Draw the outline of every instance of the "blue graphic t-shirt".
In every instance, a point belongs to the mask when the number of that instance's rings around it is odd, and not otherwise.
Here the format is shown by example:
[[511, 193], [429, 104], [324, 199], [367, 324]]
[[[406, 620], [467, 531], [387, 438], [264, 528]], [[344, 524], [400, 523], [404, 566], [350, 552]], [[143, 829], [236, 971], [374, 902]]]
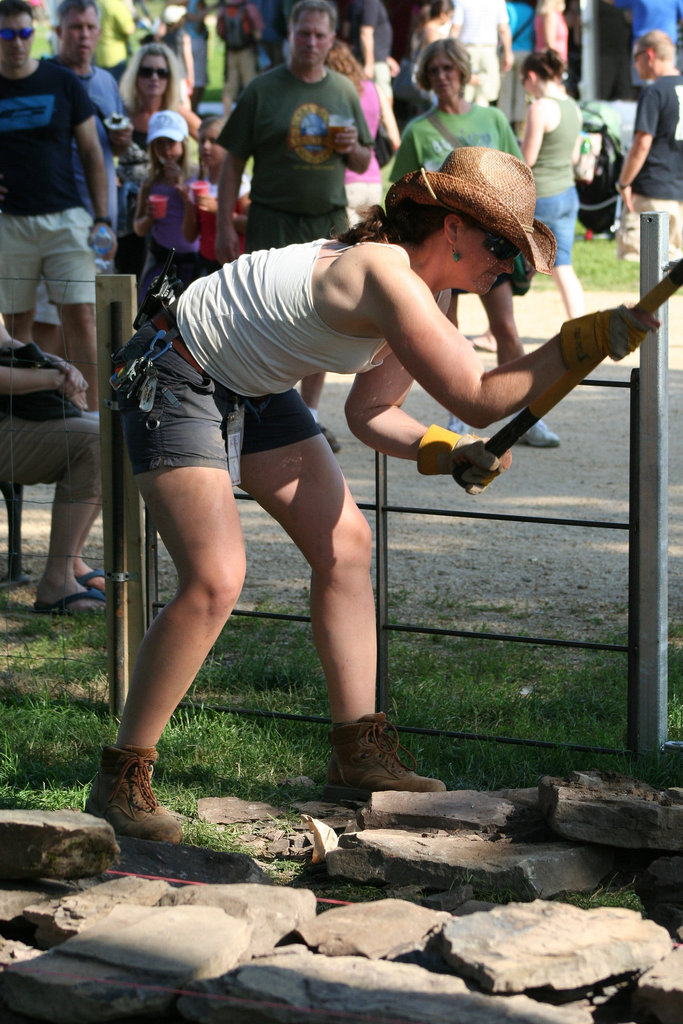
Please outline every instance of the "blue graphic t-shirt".
[[[118, 201], [115, 163], [108, 132], [103, 123], [113, 113], [125, 114], [117, 82], [109, 72], [94, 65], [88, 75], [78, 75], [79, 80], [83, 85], [91, 101], [99, 141], [104, 157], [108, 186], [107, 214], [112, 220], [112, 227], [116, 230]], [[92, 215], [94, 211], [83, 167], [75, 140], [72, 144], [72, 166], [81, 203]], [[48, 58], [59, 64], [59, 58]]]
[[0, 74], [0, 170], [7, 193], [2, 202], [2, 212], [16, 215], [35, 215], [58, 212], [82, 205], [72, 169], [71, 148], [74, 127], [86, 121], [93, 113], [91, 102], [82, 84], [72, 71], [50, 62], [40, 62], [36, 71], [24, 79], [8, 79]]

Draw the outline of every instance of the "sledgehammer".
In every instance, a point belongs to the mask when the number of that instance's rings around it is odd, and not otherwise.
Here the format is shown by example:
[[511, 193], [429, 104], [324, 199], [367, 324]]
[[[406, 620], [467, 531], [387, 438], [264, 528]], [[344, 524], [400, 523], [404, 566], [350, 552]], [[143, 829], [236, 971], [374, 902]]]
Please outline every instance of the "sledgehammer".
[[[580, 367], [569, 370], [550, 388], [531, 403], [491, 437], [486, 443], [486, 449], [500, 457], [510, 448], [539, 420], [601, 363], [601, 359], [585, 361]], [[670, 298], [683, 283], [683, 260], [679, 260], [669, 273], [636, 304], [634, 310], [653, 313]], [[454, 479], [458, 480], [458, 473], [464, 472], [465, 466], [456, 466], [453, 472]]]

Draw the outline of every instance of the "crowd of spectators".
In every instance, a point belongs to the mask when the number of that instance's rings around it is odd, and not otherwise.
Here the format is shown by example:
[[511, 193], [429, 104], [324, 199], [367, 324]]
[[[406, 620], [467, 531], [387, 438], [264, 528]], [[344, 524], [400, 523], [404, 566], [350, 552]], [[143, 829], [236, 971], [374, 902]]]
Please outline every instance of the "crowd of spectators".
[[[185, 278], [204, 273], [245, 251], [312, 239], [342, 230], [366, 201], [381, 201], [383, 174], [374, 149], [380, 133], [389, 149], [383, 163], [398, 151], [391, 178], [421, 166], [434, 171], [454, 145], [484, 145], [521, 155], [533, 169], [538, 197], [537, 215], [553, 225], [562, 243], [554, 275], [569, 317], [582, 311], [581, 286], [570, 264], [577, 202], [572, 170], [581, 136], [581, 16], [579, 0], [340, 0], [338, 5], [309, 0], [290, 25], [293, 0], [192, 0], [150, 8], [141, 0], [62, 0], [54, 18], [54, 54], [41, 60], [35, 54], [34, 7], [23, 0], [0, 0], [0, 320], [16, 343], [36, 341], [55, 359], [73, 362], [86, 386], [81, 404], [98, 414], [94, 305], [95, 273], [104, 268], [148, 279], [171, 245], [183, 253]], [[597, 88], [600, 100], [638, 101], [634, 137], [618, 184], [624, 208], [618, 255], [637, 259], [639, 210], [664, 208], [670, 215], [673, 256], [681, 256], [683, 182], [667, 172], [673, 157], [682, 167], [676, 103], [683, 84], [675, 54], [683, 21], [683, 0], [598, 0], [595, 44], [600, 53]], [[479, 347], [497, 348], [500, 362], [519, 354], [509, 280], [501, 280], [485, 300], [492, 328]], [[60, 594], [52, 584], [44, 602], [63, 611], [84, 607], [70, 598], [84, 588], [70, 568]], [[206, 100], [211, 53], [223, 50], [223, 81], [212, 83], [224, 109], [220, 116]], [[322, 376], [302, 382], [302, 392], [316, 419], [322, 384]], [[173, 231], [163, 220], [162, 207], [174, 215]], [[540, 446], [560, 443], [549, 431]], [[155, 193], [164, 193], [168, 202], [154, 205]], [[345, 122], [332, 129], [333, 113]]]

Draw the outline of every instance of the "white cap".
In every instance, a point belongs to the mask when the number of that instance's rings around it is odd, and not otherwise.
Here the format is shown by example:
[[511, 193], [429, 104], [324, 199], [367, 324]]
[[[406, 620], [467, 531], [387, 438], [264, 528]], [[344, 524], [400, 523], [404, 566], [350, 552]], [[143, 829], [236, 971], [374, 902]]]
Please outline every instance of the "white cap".
[[162, 110], [152, 115], [148, 126], [147, 141], [148, 145], [158, 138], [168, 138], [174, 141], [183, 142], [188, 136], [188, 126], [186, 121], [179, 113], [169, 110]]
[[180, 21], [187, 13], [187, 7], [177, 4], [171, 4], [166, 6], [163, 12], [163, 21], [168, 25], [173, 25]]

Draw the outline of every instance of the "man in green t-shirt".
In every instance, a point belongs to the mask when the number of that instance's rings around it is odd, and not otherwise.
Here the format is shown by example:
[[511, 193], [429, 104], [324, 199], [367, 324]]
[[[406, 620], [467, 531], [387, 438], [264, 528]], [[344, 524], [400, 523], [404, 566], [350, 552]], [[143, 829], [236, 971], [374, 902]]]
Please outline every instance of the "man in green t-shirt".
[[[240, 254], [239, 239], [231, 221], [247, 159], [254, 157], [246, 235], [246, 252], [315, 240], [347, 227], [344, 179], [346, 167], [359, 174], [366, 170], [370, 162], [373, 140], [364, 118], [356, 90], [348, 78], [326, 67], [325, 61], [335, 37], [337, 10], [326, 0], [299, 0], [291, 11], [289, 33], [290, 55], [286, 65], [281, 65], [252, 80], [241, 95], [217, 141], [227, 150], [219, 183], [216, 253], [220, 262], [231, 262]], [[316, 419], [325, 374], [317, 374], [302, 381], [302, 397]], [[333, 450], [339, 449], [335, 437], [322, 428]], [[335, 117], [343, 122], [342, 128], [334, 127]]]
[[[357, 92], [347, 78], [325, 67], [325, 61], [335, 36], [336, 14], [327, 0], [300, 0], [292, 10], [289, 38], [291, 50], [288, 62], [254, 79], [243, 92], [217, 141], [228, 151], [219, 181], [217, 252], [219, 260], [229, 263], [239, 255], [239, 243], [231, 221], [246, 160], [254, 158], [246, 234], [246, 252], [309, 241], [346, 228], [344, 178], [346, 166], [359, 174], [367, 169], [371, 154], [372, 139], [362, 113]], [[336, 134], [330, 131], [331, 119], [342, 118], [347, 124]]]

